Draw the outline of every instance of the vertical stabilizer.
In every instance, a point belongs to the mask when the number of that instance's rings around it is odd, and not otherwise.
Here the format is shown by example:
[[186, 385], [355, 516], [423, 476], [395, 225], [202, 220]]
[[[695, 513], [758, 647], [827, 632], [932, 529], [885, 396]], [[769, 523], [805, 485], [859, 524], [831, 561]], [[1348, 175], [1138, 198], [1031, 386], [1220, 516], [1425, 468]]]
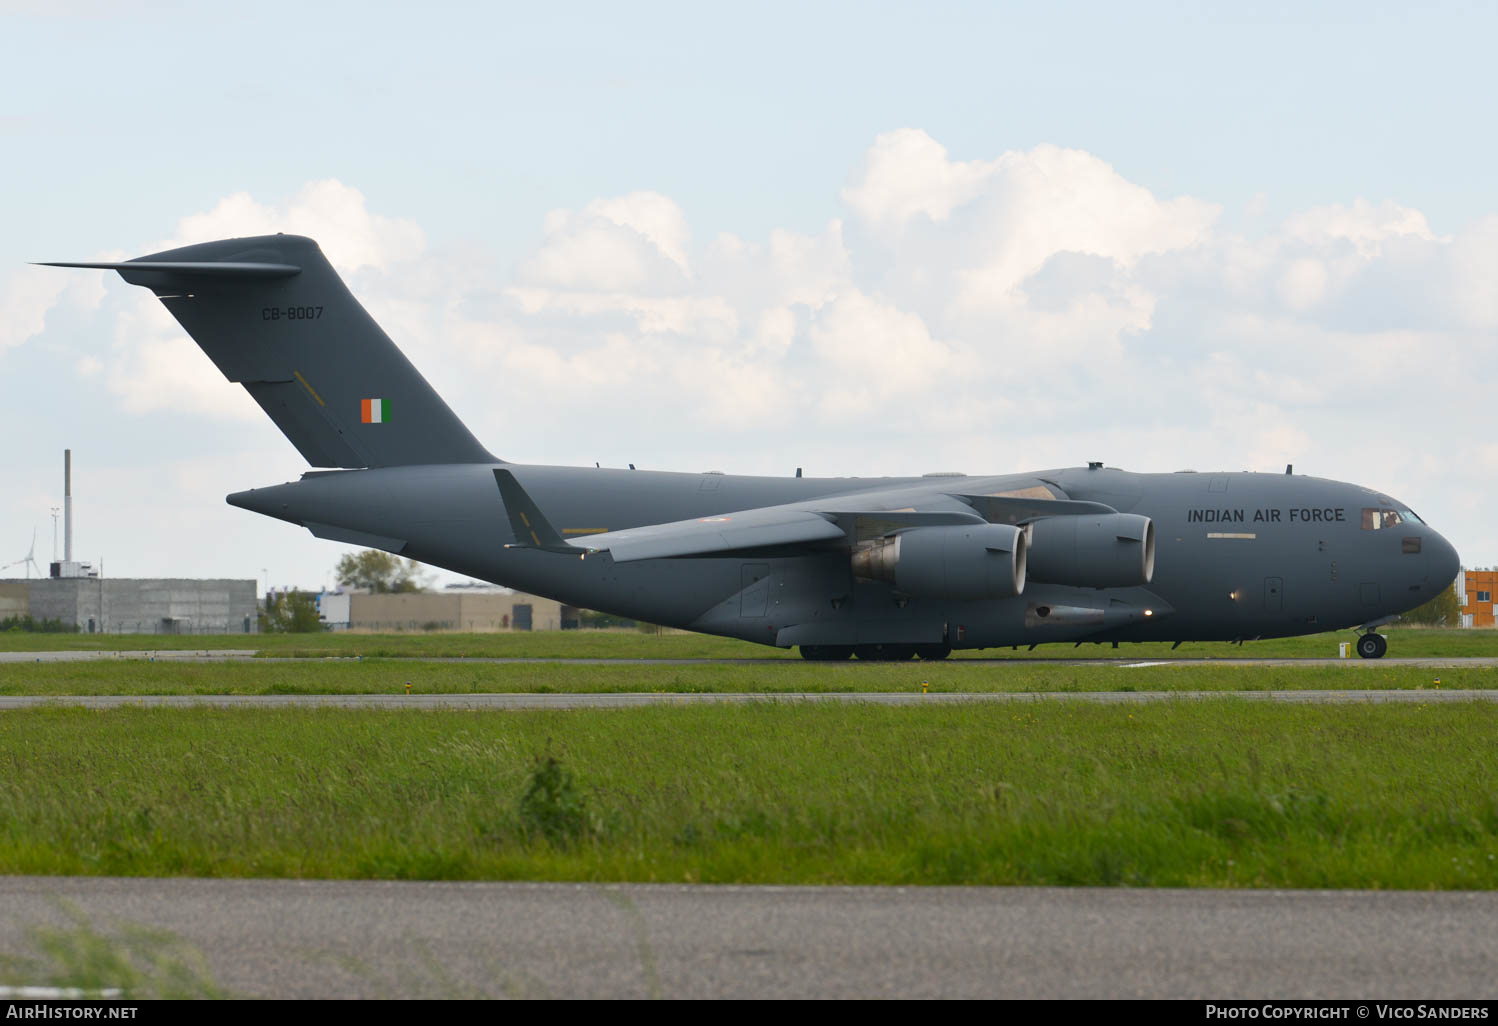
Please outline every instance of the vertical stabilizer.
[[496, 462], [356, 300], [312, 239], [289, 234], [202, 243], [121, 263], [53, 265], [114, 269], [128, 282], [150, 288], [230, 381], [240, 382], [312, 466], [349, 468], [438, 463]]

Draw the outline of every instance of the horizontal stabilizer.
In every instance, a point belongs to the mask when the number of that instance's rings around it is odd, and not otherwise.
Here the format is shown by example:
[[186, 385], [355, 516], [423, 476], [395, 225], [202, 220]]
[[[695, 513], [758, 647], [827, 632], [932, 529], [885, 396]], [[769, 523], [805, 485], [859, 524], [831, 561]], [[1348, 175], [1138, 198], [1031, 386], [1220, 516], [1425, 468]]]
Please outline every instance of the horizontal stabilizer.
[[193, 261], [137, 261], [120, 262], [39, 262], [39, 266], [113, 270], [119, 271], [129, 280], [128, 272], [150, 272], [160, 274], [203, 277], [217, 279], [270, 279], [290, 277], [300, 273], [301, 269], [298, 265], [277, 263]]

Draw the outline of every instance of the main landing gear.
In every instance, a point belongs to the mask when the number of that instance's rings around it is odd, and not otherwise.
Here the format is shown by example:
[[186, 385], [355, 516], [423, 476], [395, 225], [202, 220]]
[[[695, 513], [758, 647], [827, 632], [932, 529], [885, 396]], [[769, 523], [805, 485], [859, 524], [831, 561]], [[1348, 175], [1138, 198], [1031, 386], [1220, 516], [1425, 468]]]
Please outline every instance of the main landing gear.
[[942, 644], [871, 644], [858, 646], [838, 645], [800, 645], [800, 654], [804, 659], [814, 661], [841, 661], [856, 655], [861, 661], [907, 661], [916, 656], [924, 661], [935, 661], [947, 658], [951, 651], [950, 645]]
[[1387, 641], [1383, 636], [1373, 632], [1369, 632], [1359, 637], [1356, 643], [1356, 649], [1359, 656], [1366, 659], [1375, 659], [1383, 657], [1387, 649]]

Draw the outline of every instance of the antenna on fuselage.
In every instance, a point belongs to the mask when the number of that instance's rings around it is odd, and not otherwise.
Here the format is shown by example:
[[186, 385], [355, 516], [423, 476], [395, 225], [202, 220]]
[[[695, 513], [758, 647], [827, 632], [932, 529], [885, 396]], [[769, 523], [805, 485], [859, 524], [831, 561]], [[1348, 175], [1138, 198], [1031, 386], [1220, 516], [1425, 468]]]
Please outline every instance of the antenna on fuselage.
[[1293, 475], [1293, 464], [1287, 464], [1285, 474], [1288, 475]]

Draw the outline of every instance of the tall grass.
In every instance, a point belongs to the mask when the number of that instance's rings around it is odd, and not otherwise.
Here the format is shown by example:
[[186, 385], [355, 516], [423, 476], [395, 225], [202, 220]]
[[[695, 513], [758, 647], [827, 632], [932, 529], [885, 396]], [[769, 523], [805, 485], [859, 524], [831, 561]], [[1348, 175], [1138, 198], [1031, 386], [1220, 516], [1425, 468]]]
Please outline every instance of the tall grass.
[[[806, 706], [688, 707], [537, 713], [41, 709], [0, 715], [0, 873], [717, 882], [1429, 888], [1498, 887], [1498, 786], [1494, 785], [1498, 711], [1487, 702], [1389, 707], [1284, 707], [1206, 700], [1123, 708], [1083, 705], [891, 708]], [[548, 757], [563, 774], [537, 784]]]

